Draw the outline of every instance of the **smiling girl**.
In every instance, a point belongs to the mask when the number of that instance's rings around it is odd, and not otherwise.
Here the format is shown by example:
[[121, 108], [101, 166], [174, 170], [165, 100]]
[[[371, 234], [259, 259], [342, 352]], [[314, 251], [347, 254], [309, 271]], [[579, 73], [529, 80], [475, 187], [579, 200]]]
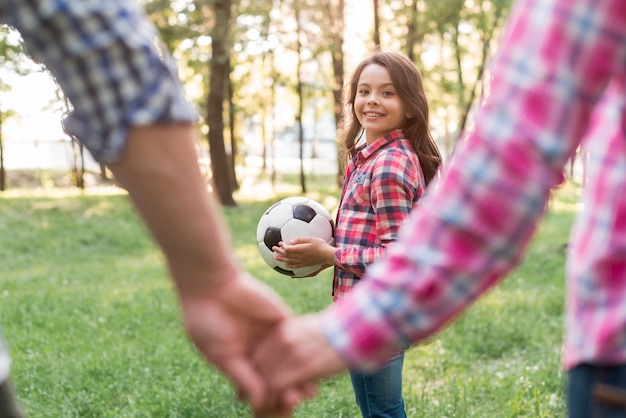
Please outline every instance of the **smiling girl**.
[[[442, 159], [436, 144], [430, 133], [428, 121], [429, 111], [418, 68], [407, 57], [396, 53], [379, 52], [359, 64], [351, 78], [347, 103], [350, 110], [350, 118], [344, 144], [348, 164], [336, 220], [335, 247], [318, 238], [301, 238], [288, 243], [282, 242], [272, 249], [277, 253], [276, 259], [285, 262], [288, 268], [296, 268], [316, 264], [334, 265], [333, 300], [340, 298], [358, 283], [368, 265], [377, 260], [389, 245], [394, 241], [402, 223], [424, 194], [426, 187], [436, 174]], [[406, 416], [402, 394], [402, 371], [404, 352], [399, 352], [390, 359], [384, 367], [374, 374], [364, 374], [350, 371], [350, 375], [357, 402], [363, 417], [393, 418]]]

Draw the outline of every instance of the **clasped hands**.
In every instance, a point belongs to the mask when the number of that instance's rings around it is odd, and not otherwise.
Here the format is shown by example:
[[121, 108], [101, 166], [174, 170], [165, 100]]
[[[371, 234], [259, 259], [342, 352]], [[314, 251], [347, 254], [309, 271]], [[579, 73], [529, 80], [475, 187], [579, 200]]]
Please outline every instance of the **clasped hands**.
[[345, 369], [343, 362], [329, 344], [323, 333], [318, 315], [293, 317], [290, 309], [270, 287], [244, 273], [235, 276], [223, 281], [206, 295], [199, 294], [181, 295], [181, 307], [187, 335], [207, 361], [215, 366], [227, 376], [236, 387], [240, 399], [248, 401], [256, 417], [289, 416], [300, 402], [315, 395], [317, 380], [333, 375]]
[[[343, 362], [328, 342], [322, 330], [319, 315], [308, 315], [299, 317], [286, 317], [273, 328], [252, 350], [251, 360], [258, 371], [266, 381], [266, 396], [263, 403], [258, 404], [251, 400], [251, 405], [256, 416], [274, 415], [288, 416], [301, 401], [316, 395], [316, 382], [320, 379], [337, 373], [346, 368]], [[280, 242], [278, 246], [272, 248], [277, 260], [285, 262], [287, 268], [296, 268], [320, 264], [327, 267], [333, 264], [336, 248], [319, 238], [308, 237], [295, 240], [289, 243]]]

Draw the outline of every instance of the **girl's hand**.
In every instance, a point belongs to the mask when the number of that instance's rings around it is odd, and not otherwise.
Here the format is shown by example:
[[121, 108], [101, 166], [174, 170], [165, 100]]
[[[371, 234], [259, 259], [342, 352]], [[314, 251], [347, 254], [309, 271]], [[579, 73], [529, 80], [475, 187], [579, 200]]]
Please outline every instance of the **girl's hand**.
[[299, 268], [318, 264], [329, 265], [334, 265], [334, 256], [336, 249], [321, 238], [311, 237], [306, 237], [293, 240], [290, 243], [280, 242], [278, 246], [274, 246], [272, 249], [276, 254], [275, 259], [285, 263], [288, 268]]

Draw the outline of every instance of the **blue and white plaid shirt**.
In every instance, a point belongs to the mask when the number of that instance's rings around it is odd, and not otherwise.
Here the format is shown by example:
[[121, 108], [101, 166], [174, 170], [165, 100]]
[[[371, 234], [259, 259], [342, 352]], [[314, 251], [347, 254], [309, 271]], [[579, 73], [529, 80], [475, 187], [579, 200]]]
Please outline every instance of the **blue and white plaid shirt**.
[[80, 140], [98, 161], [108, 163], [116, 161], [122, 152], [129, 129], [134, 126], [165, 122], [193, 123], [197, 121], [197, 114], [185, 97], [171, 54], [163, 49], [157, 32], [136, 1], [112, 0], [0, 0], [0, 21], [13, 27], [21, 33], [27, 50], [35, 60], [44, 64], [59, 84], [72, 105], [73, 111], [63, 122], [64, 131]]

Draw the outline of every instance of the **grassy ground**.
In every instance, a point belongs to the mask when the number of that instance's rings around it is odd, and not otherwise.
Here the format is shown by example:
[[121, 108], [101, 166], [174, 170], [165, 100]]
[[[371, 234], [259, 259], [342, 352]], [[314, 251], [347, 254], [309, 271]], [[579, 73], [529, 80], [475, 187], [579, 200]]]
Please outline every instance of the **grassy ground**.
[[[22, 404], [31, 417], [250, 417], [247, 407], [236, 402], [231, 386], [221, 375], [205, 365], [188, 344], [181, 329], [178, 309], [160, 256], [122, 194], [42, 196], [17, 194], [0, 197], [0, 263], [3, 275], [0, 284], [0, 320], [14, 360], [12, 376]], [[562, 332], [564, 249], [575, 209], [576, 191], [570, 184], [558, 192], [523, 263], [507, 279], [437, 337], [408, 351], [404, 372], [404, 389], [408, 413], [412, 417], [555, 417], [564, 415], [564, 378], [560, 368], [560, 347]], [[239, 207], [224, 210], [237, 254], [249, 271], [275, 288], [298, 312], [317, 311], [330, 303], [330, 270], [314, 278], [294, 280], [271, 271], [258, 256], [254, 237], [259, 216], [272, 203], [285, 195], [300, 194], [297, 188], [282, 185], [276, 188], [257, 184], [255, 196], [237, 195]], [[299, 407], [295, 417], [358, 417], [348, 377], [343, 375], [322, 383], [319, 396]], [[339, 192], [330, 177], [309, 179], [310, 196], [333, 208]]]

